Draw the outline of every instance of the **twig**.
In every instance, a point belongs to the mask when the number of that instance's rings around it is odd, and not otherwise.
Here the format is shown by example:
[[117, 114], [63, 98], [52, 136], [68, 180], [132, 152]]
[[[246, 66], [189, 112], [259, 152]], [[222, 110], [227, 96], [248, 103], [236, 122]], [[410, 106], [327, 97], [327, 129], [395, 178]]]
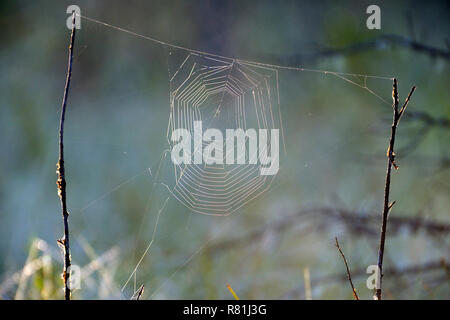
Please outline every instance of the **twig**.
[[141, 297], [144, 291], [145, 287], [144, 285], [141, 285], [137, 292], [137, 294], [135, 300], [140, 300]]
[[230, 284], [227, 284], [227, 287], [230, 292], [233, 296], [235, 300], [240, 300], [236, 293], [235, 292], [232, 288]]
[[68, 64], [67, 73], [61, 112], [59, 132], [59, 157], [57, 165], [58, 180], [57, 178], [58, 194], [61, 201], [62, 212], [64, 227], [64, 237], [58, 240], [58, 242], [62, 247], [64, 251], [64, 265], [63, 276], [65, 295], [65, 300], [70, 300], [71, 296], [70, 281], [70, 271], [71, 263], [68, 220], [69, 214], [67, 210], [66, 193], [66, 184], [64, 162], [64, 147], [63, 138], [65, 114], [71, 78], [73, 57], [73, 51], [75, 36], [75, 11], [73, 14], [73, 25], [70, 39]]
[[402, 107], [399, 109], [398, 89], [397, 80], [394, 78], [393, 85], [393, 120], [391, 128], [391, 133], [387, 155], [388, 158], [384, 192], [384, 204], [382, 216], [382, 221], [379, 246], [378, 261], [379, 283], [376, 290], [376, 299], [381, 300], [382, 296], [382, 279], [383, 275], [382, 271], [385, 246], [387, 224], [388, 214], [394, 203], [390, 204], [389, 200], [392, 165], [395, 169], [399, 169], [395, 161], [395, 154], [394, 149], [396, 132], [398, 124], [404, 112], [415, 89], [415, 85], [411, 90]]
[[351, 286], [353, 295], [356, 300], [360, 300], [355, 288], [352, 281], [351, 274], [346, 258], [344, 254], [339, 245], [339, 243], [337, 237], [335, 237], [335, 240], [336, 246], [338, 250], [341, 255], [345, 265], [349, 282]]

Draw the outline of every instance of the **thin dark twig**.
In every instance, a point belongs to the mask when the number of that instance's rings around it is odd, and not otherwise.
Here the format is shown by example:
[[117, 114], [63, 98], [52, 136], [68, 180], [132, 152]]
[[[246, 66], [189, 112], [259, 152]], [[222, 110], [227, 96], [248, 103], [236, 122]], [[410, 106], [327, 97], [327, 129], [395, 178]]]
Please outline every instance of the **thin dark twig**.
[[136, 300], [140, 300], [141, 297], [144, 292], [145, 287], [143, 286], [145, 285], [141, 285], [141, 287], [139, 288], [137, 293]]
[[353, 295], [356, 300], [360, 300], [352, 281], [351, 273], [345, 256], [343, 252], [340, 247], [337, 237], [335, 237], [335, 240], [336, 246], [338, 250], [341, 255], [345, 265], [349, 282], [351, 286]]
[[75, 13], [73, 13], [73, 25], [70, 39], [68, 64], [67, 73], [61, 112], [59, 132], [59, 157], [57, 165], [57, 172], [58, 176], [57, 180], [58, 192], [61, 202], [62, 212], [64, 227], [64, 237], [58, 240], [58, 242], [62, 247], [64, 251], [64, 264], [63, 277], [65, 293], [65, 300], [70, 300], [71, 296], [70, 281], [70, 276], [71, 258], [70, 253], [69, 230], [69, 225], [68, 220], [69, 214], [67, 210], [66, 191], [66, 185], [64, 161], [64, 146], [63, 139], [65, 115], [72, 71], [73, 51], [75, 36]]
[[382, 296], [382, 279], [383, 275], [382, 271], [385, 246], [387, 223], [388, 215], [394, 203], [390, 204], [389, 200], [392, 165], [395, 169], [399, 169], [395, 161], [395, 154], [394, 149], [397, 126], [409, 102], [412, 95], [415, 90], [415, 85], [411, 90], [403, 105], [399, 111], [398, 87], [396, 78], [394, 79], [393, 86], [393, 120], [391, 128], [391, 133], [387, 155], [388, 158], [384, 192], [384, 204], [382, 216], [382, 221], [378, 257], [378, 262], [379, 282], [376, 291], [376, 299], [381, 300]]

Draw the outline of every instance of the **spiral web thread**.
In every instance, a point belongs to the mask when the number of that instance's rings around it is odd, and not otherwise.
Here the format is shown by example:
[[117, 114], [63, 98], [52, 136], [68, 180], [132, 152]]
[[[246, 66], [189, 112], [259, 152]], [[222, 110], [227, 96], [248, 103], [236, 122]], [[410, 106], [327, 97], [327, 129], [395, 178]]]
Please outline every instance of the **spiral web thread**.
[[[187, 129], [194, 138], [194, 121], [203, 121], [204, 129], [215, 128], [223, 132], [227, 129], [241, 129], [245, 131], [250, 128], [258, 129], [279, 129], [283, 132], [279, 106], [278, 71], [271, 68], [258, 66], [248, 63], [200, 55], [195, 53], [189, 53], [170, 78], [170, 115], [167, 133], [168, 143], [172, 146], [171, 136], [173, 131], [180, 128]], [[257, 155], [250, 151], [246, 156], [246, 164], [174, 164], [175, 185], [169, 190], [177, 200], [193, 212], [210, 215], [229, 215], [269, 189], [274, 177], [260, 174], [261, 162], [252, 165], [248, 159]], [[234, 151], [226, 150], [221, 146], [220, 151], [226, 158], [226, 153]], [[250, 137], [246, 135], [246, 144], [249, 144]], [[202, 149], [208, 145], [203, 140]], [[202, 150], [194, 150], [195, 153]]]

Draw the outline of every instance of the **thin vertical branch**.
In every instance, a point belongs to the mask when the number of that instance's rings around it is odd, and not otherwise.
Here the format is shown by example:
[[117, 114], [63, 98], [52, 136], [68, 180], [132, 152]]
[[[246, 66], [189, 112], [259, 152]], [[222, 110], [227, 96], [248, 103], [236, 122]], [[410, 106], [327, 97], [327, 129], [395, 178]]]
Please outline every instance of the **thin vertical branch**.
[[335, 243], [338, 250], [340, 254], [341, 255], [345, 265], [349, 282], [351, 286], [353, 295], [356, 300], [360, 300], [352, 281], [351, 274], [346, 258], [343, 252], [340, 247], [337, 237], [335, 237]]
[[412, 95], [415, 90], [415, 85], [411, 90], [403, 105], [399, 111], [398, 86], [396, 78], [393, 81], [393, 119], [391, 129], [391, 134], [387, 154], [388, 158], [384, 192], [384, 203], [382, 216], [382, 220], [378, 258], [378, 264], [379, 282], [377, 286], [375, 299], [382, 300], [382, 280], [383, 274], [382, 272], [385, 247], [386, 234], [388, 215], [395, 202], [391, 203], [389, 201], [392, 165], [395, 169], [399, 169], [395, 161], [395, 154], [394, 149], [397, 126], [409, 102]]
[[58, 177], [57, 179], [58, 193], [61, 203], [64, 228], [64, 237], [58, 240], [58, 242], [62, 247], [64, 251], [64, 268], [62, 278], [63, 276], [65, 295], [65, 300], [70, 300], [71, 296], [70, 281], [70, 276], [71, 258], [70, 253], [69, 230], [69, 225], [68, 220], [69, 214], [67, 210], [66, 193], [66, 185], [64, 161], [64, 147], [63, 138], [65, 114], [71, 78], [73, 57], [73, 51], [75, 36], [75, 11], [73, 14], [73, 25], [70, 38], [68, 64], [67, 73], [61, 112], [59, 132], [59, 157], [57, 165], [57, 173]]

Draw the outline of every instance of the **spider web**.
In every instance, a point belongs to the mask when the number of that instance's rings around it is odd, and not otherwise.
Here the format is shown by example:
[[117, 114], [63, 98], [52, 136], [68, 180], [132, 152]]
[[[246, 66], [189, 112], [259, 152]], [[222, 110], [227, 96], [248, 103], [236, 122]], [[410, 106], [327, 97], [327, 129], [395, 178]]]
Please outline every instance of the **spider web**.
[[[183, 61], [171, 75], [169, 67], [170, 85], [170, 113], [167, 134], [168, 143], [172, 148], [174, 144], [170, 138], [174, 130], [185, 128], [194, 136], [194, 121], [201, 121], [207, 126], [203, 129], [216, 128], [224, 132], [228, 129], [241, 129], [245, 131], [249, 128], [266, 129], [264, 130], [279, 129], [283, 132], [279, 102], [278, 75], [277, 70], [232, 60], [220, 59], [189, 52]], [[275, 176], [260, 175], [263, 159], [258, 163], [249, 162], [237, 164], [206, 164], [174, 164], [174, 184], [169, 190], [175, 199], [194, 212], [210, 215], [228, 215], [234, 212], [269, 189]], [[237, 153], [242, 150], [225, 150], [220, 144], [216, 151], [226, 156]], [[258, 150], [250, 150], [246, 160], [256, 159]], [[202, 140], [202, 146], [194, 147], [194, 155], [209, 145]], [[259, 152], [267, 157], [267, 149]], [[246, 136], [246, 143], [249, 143], [250, 136]]]
[[[174, 145], [171, 136], [175, 129], [186, 128], [194, 137], [194, 121], [203, 121], [203, 129], [216, 128], [223, 132], [227, 129], [279, 129], [284, 150], [286, 153], [280, 98], [279, 72], [283, 70], [297, 72], [311, 72], [328, 76], [332, 76], [365, 90], [386, 104], [391, 104], [367, 86], [368, 79], [392, 80], [392, 77], [376, 76], [310, 69], [301, 67], [275, 65], [254, 61], [231, 58], [178, 46], [91, 18], [80, 16], [86, 20], [158, 44], [169, 50], [168, 76], [170, 89], [168, 103], [168, 124], [166, 134], [168, 149], [164, 150], [154, 172], [149, 168], [119, 184], [102, 196], [82, 207], [80, 211], [84, 211], [95, 203], [109, 196], [124, 185], [132, 182], [137, 176], [148, 174], [154, 183], [148, 199], [153, 197], [154, 188], [161, 184], [170, 195], [162, 201], [160, 206], [155, 209], [148, 207], [145, 216], [152, 211], [156, 212], [154, 225], [149, 242], [144, 251], [139, 255], [135, 267], [122, 288], [122, 292], [134, 278], [134, 292], [137, 288], [136, 283], [137, 273], [145, 258], [149, 256], [152, 247], [156, 240], [161, 216], [166, 210], [171, 196], [191, 212], [207, 215], [226, 216], [235, 213], [270, 189], [275, 177], [260, 174], [262, 163], [225, 164], [173, 164], [170, 176], [161, 178], [164, 165], [168, 160], [170, 150]], [[165, 283], [202, 251], [215, 236], [211, 236], [172, 272], [169, 277], [153, 290], [150, 297], [163, 287]], [[248, 159], [255, 156], [255, 152], [249, 152]], [[207, 147], [208, 143], [202, 142], [201, 149]], [[270, 148], [264, 150], [263, 155], [270, 152]], [[222, 153], [230, 152], [219, 148]], [[195, 148], [193, 154], [201, 151]]]

